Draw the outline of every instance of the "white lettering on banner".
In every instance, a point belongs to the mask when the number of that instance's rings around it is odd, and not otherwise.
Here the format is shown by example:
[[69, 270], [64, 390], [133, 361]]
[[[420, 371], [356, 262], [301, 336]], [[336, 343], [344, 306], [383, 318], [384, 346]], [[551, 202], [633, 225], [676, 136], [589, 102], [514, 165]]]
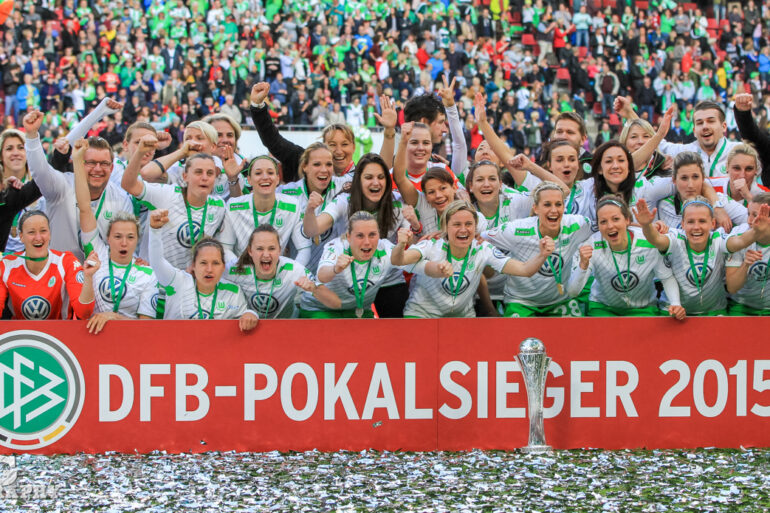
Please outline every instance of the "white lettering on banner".
[[451, 361], [442, 366], [440, 373], [440, 383], [446, 391], [460, 399], [460, 406], [454, 409], [445, 403], [439, 408], [439, 413], [450, 419], [460, 419], [464, 417], [471, 411], [472, 405], [472, 398], [467, 389], [452, 380], [451, 373], [458, 372], [465, 376], [470, 371], [470, 367], [465, 363], [461, 361]]
[[[292, 420], [297, 421], [304, 421], [311, 417], [314, 412], [318, 402], [318, 383], [316, 375], [311, 366], [303, 362], [290, 364], [283, 375], [281, 381], [281, 389], [280, 394], [282, 407], [287, 416]], [[307, 397], [305, 406], [300, 410], [296, 409], [293, 403], [292, 392], [292, 386], [294, 378], [298, 374], [304, 375], [307, 385]]]
[[[553, 404], [549, 407], [543, 409], [543, 415], [545, 419], [557, 417], [563, 409], [565, 398], [564, 387], [546, 387], [545, 396], [554, 399]], [[557, 378], [563, 375], [563, 371], [560, 365], [556, 362], [552, 360], [547, 371], [555, 378]]]
[[570, 412], [572, 418], [598, 418], [600, 415], [600, 407], [582, 407], [582, 393], [593, 392], [594, 387], [593, 382], [582, 382], [582, 372], [599, 371], [600, 367], [599, 361], [572, 361], [570, 373]]
[[[208, 383], [208, 375], [206, 371], [202, 366], [195, 364], [177, 364], [175, 367], [175, 375], [176, 421], [195, 421], [203, 418], [209, 413], [210, 401], [208, 395], [204, 390]], [[198, 400], [198, 407], [194, 410], [187, 410], [187, 398], [191, 396]], [[188, 375], [196, 376], [196, 380], [194, 384], [188, 386], [187, 381]]]
[[[708, 418], [716, 417], [723, 413], [729, 397], [729, 379], [723, 363], [717, 360], [712, 359], [701, 362], [697, 367], [693, 377], [692, 393], [693, 397], [693, 402], [699, 414]], [[687, 388], [690, 382], [691, 371], [687, 363], [680, 360], [668, 360], [658, 367], [665, 375], [674, 370], [679, 374], [679, 378], [664, 395], [660, 403], [659, 412], [659, 417], [690, 417], [691, 408], [687, 406], [671, 406], [674, 399]], [[748, 362], [740, 359], [734, 366], [729, 369], [729, 375], [736, 375], [736, 416], [746, 416], [747, 407], [748, 369]], [[770, 390], [770, 379], [764, 379], [765, 371], [770, 370], [770, 360], [754, 360], [753, 391], [760, 393]], [[716, 396], [712, 405], [709, 405], [705, 396], [705, 382], [709, 372], [713, 373], [716, 379]], [[770, 417], [770, 406], [765, 406], [755, 402], [750, 410], [755, 415], [762, 417]]]
[[405, 362], [405, 398], [404, 419], [431, 419], [433, 416], [433, 410], [430, 408], [416, 408], [416, 362]]
[[335, 383], [335, 363], [324, 363], [324, 420], [335, 420], [335, 407], [337, 400], [341, 401], [346, 415], [349, 420], [358, 420], [358, 414], [356, 409], [348, 387], [348, 382], [356, 368], [358, 363], [347, 363], [344, 368], [342, 373]]
[[[134, 397], [134, 387], [132, 378], [130, 372], [124, 366], [109, 364], [99, 365], [99, 422], [114, 422], [122, 420], [126, 418], [133, 407]], [[123, 393], [121, 402], [119, 407], [115, 410], [110, 410], [111, 382], [111, 376], [117, 377], [121, 383]]]
[[488, 362], [477, 362], [477, 418], [488, 418]]
[[[276, 372], [271, 366], [264, 364], [244, 364], [244, 421], [255, 421], [255, 402], [259, 400], [264, 400], [272, 396], [277, 389], [278, 382]], [[264, 388], [260, 389], [255, 389], [255, 379], [258, 374], [265, 376], [266, 380], [266, 384]]]
[[520, 372], [520, 367], [517, 361], [498, 361], [496, 364], [496, 418], [526, 418], [526, 413], [525, 408], [521, 407], [509, 408], [507, 405], [507, 400], [508, 394], [515, 394], [519, 393], [519, 383], [506, 381], [508, 373], [513, 371]]
[[[639, 381], [639, 376], [638, 371], [632, 363], [624, 361], [606, 361], [606, 417], [616, 417], [616, 412], [617, 400], [619, 399], [628, 417], [639, 417], [630, 394], [637, 388]], [[626, 373], [628, 382], [624, 385], [618, 385], [618, 373]]]
[[147, 422], [151, 421], [151, 397], [164, 397], [164, 387], [151, 385], [152, 375], [167, 375], [171, 373], [171, 368], [170, 364], [140, 364], [140, 421]]
[[[375, 365], [361, 418], [364, 419], [372, 419], [375, 408], [386, 408], [387, 410], [389, 419], [399, 419], [399, 414], [388, 371], [387, 363], [378, 361]], [[379, 396], [380, 389], [383, 393], [383, 397]]]

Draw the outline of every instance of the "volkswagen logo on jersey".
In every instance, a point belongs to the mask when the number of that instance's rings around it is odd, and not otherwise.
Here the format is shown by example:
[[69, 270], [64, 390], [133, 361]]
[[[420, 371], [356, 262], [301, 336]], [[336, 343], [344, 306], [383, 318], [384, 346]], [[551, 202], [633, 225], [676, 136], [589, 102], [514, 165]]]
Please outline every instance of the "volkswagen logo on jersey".
[[750, 267], [748, 275], [757, 281], [763, 281], [768, 279], [768, 263], [763, 261], [757, 261]]
[[667, 255], [663, 255], [663, 261], [664, 265], [668, 268], [672, 268], [672, 264], [670, 260], [670, 255], [666, 254]]
[[[695, 267], [698, 276], [702, 281], [704, 283], [708, 280], [713, 270], [710, 265], [706, 270], [705, 275], [703, 275], [703, 263], [696, 263], [694, 267]], [[692, 268], [691, 268], [686, 271], [686, 279], [692, 286], [697, 288], [697, 281], [693, 275]]]
[[[100, 281], [98, 289], [101, 297], [105, 302], [114, 303], [114, 299], [112, 297], [112, 291], [110, 285], [110, 280], [109, 276], [106, 276]], [[118, 277], [114, 277], [114, 289], [116, 292], [120, 291], [122, 280]], [[123, 287], [120, 299], [125, 298], [127, 291], [127, 287]]]
[[151, 298], [150, 303], [151, 301], [151, 308], [156, 311], [157, 311], [158, 307], [159, 295], [159, 293], [155, 293]]
[[[366, 287], [366, 291], [368, 291], [372, 290], [375, 286], [375, 285], [372, 280], [368, 280], [367, 283]], [[359, 288], [363, 286], [364, 281], [363, 277], [359, 277], [357, 281]], [[355, 296], [355, 291], [352, 285], [351, 286], [347, 288], [348, 292], [352, 295]]]
[[498, 258], [506, 258], [509, 256], [508, 253], [494, 246], [493, 251], [493, 255]]
[[265, 315], [269, 316], [275, 313], [278, 309], [280, 305], [278, 301], [275, 297], [272, 297], [268, 294], [256, 293], [251, 296], [250, 301], [252, 308], [258, 312], [260, 316]]
[[[177, 231], [177, 235], [176, 235], [178, 243], [183, 247], [188, 248], [192, 247], [190, 235], [189, 224], [185, 222], [180, 225]], [[198, 240], [200, 235], [200, 223], [197, 221], [193, 221], [193, 232], [194, 240]]]
[[553, 277], [555, 272], [560, 273], [563, 267], [563, 261], [561, 255], [557, 254], [553, 254], [548, 257], [544, 263], [538, 271], [539, 274], [548, 277]]
[[[458, 281], [460, 278], [460, 272], [454, 272], [452, 276], [442, 280], [442, 287], [445, 292], [451, 296], [455, 296], [455, 290], [458, 285]], [[470, 281], [467, 276], [462, 276], [462, 282], [457, 290], [456, 295], [460, 296], [459, 295], [466, 291], [470, 284]]]
[[570, 214], [578, 214], [579, 210], [579, 205], [577, 201], [573, 199], [569, 212], [565, 212], [565, 213]]
[[211, 318], [210, 311], [207, 310], [202, 308], [201, 311], [201, 315], [199, 318], [199, 314], [197, 310], [192, 313], [189, 318], [190, 319], [209, 319]]
[[[638, 276], [634, 272], [630, 271], [623, 271], [620, 273], [624, 282], [622, 284], [616, 274], [611, 280], [611, 285], [613, 289], [620, 293], [624, 293], [627, 291], [633, 290], [639, 283]], [[623, 284], [625, 284], [625, 289], [623, 285]]]
[[31, 296], [23, 301], [21, 307], [22, 313], [25, 319], [32, 320], [42, 320], [47, 319], [51, 312], [51, 305], [46, 299], [40, 296]]

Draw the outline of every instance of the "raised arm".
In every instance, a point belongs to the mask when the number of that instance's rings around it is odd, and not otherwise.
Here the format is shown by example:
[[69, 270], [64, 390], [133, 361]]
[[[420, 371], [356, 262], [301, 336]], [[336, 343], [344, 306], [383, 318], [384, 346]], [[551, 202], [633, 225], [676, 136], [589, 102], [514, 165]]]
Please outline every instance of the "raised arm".
[[[153, 183], [166, 183], [168, 179], [167, 174], [167, 170], [177, 162], [186, 158], [190, 155], [198, 152], [201, 148], [201, 144], [193, 141], [185, 141], [176, 151], [157, 158], [149, 162], [141, 169], [140, 174], [145, 181]], [[152, 137], [155, 141], [155, 148], [158, 144], [156, 135], [149, 134], [143, 137]], [[140, 163], [140, 160], [132, 157], [129, 161], [129, 165], [135, 160]]]
[[64, 176], [49, 165], [39, 137], [39, 129], [45, 116], [39, 111], [32, 111], [24, 116], [23, 121], [25, 132], [25, 146], [29, 171], [44, 197], [49, 201], [58, 200], [60, 196], [66, 194], [67, 184]]
[[567, 292], [572, 297], [577, 297], [581, 292], [585, 286], [591, 274], [590, 269], [590, 261], [592, 257], [593, 248], [589, 240], [589, 244], [579, 247], [579, 263], [577, 269], [571, 273], [570, 279], [567, 285]]
[[323, 198], [318, 192], [311, 192], [303, 218], [303, 228], [306, 235], [309, 238], [315, 237], [329, 229], [333, 226], [334, 220], [330, 214], [323, 212], [316, 217], [315, 209], [323, 203]]
[[762, 205], [760, 208], [758, 216], [755, 221], [753, 227], [739, 235], [729, 236], [726, 242], [726, 247], [730, 253], [734, 253], [743, 250], [759, 239], [770, 235], [770, 205]]
[[[141, 138], [138, 146], [133, 155], [130, 156], [129, 161], [124, 171], [121, 181], [121, 187], [134, 197], [140, 197], [145, 187], [139, 177], [142, 158], [147, 154], [154, 152], [158, 144], [158, 140], [154, 134], [147, 134]], [[151, 166], [158, 166], [154, 162], [150, 162], [144, 167]], [[177, 150], [177, 153], [182, 150]]]
[[159, 284], [164, 287], [170, 286], [173, 282], [179, 270], [172, 266], [167, 260], [164, 255], [163, 243], [161, 234], [163, 226], [169, 222], [168, 210], [156, 210], [150, 213], [149, 254], [150, 265], [156, 274]]
[[541, 268], [548, 256], [552, 254], [555, 248], [554, 240], [548, 236], [544, 236], [539, 243], [540, 249], [539, 254], [524, 262], [513, 259], [508, 260], [502, 270], [504, 274], [518, 276], [529, 277], [535, 274]]
[[91, 207], [91, 201], [84, 161], [85, 153], [89, 146], [87, 139], [80, 139], [75, 141], [72, 157], [73, 164], [75, 193], [79, 214], [81, 232], [85, 233], [89, 233], [97, 229], [97, 221]]
[[[734, 96], [734, 110], [735, 120], [739, 130], [742, 139], [751, 142], [760, 150], [760, 157], [767, 156], [770, 151], [770, 137], [764, 132], [760, 131], [753, 117], [751, 112], [753, 96], [747, 93], [743, 93]], [[766, 162], [762, 157], [762, 182], [766, 184], [770, 183], [770, 162]]]
[[558, 185], [567, 196], [570, 192], [570, 188], [558, 177], [549, 171], [543, 168], [531, 160], [525, 154], [518, 154], [512, 159], [508, 161], [507, 169], [518, 168], [525, 171], [524, 175], [525, 179], [527, 171], [542, 181], [552, 182]]
[[123, 104], [106, 96], [89, 114], [73, 127], [71, 131], [66, 136], [66, 140], [72, 145], [78, 140], [86, 137], [91, 128], [95, 125], [104, 117], [118, 112], [123, 109]]
[[479, 129], [492, 150], [511, 173], [516, 183], [520, 186], [526, 178], [526, 171], [519, 168], [511, 168], [508, 163], [514, 156], [514, 154], [504, 141], [497, 135], [494, 129], [489, 123], [486, 114], [486, 103], [484, 97], [481, 93], [476, 93], [474, 100], [474, 115]]
[[276, 157], [282, 164], [283, 179], [286, 183], [298, 180], [299, 161], [304, 149], [281, 136], [279, 131], [270, 117], [265, 101], [269, 92], [270, 86], [265, 82], [259, 82], [252, 87], [250, 98], [251, 105], [250, 109], [253, 122], [261, 140], [270, 153]]
[[647, 141], [644, 145], [633, 153], [634, 169], [639, 167], [650, 160], [650, 158], [664, 139], [671, 125], [671, 123], [676, 111], [676, 105], [674, 102], [667, 110], [661, 120], [659, 127], [654, 136]]
[[396, 266], [402, 266], [415, 264], [422, 258], [422, 254], [417, 250], [413, 249], [409, 250], [404, 249], [411, 239], [410, 229], [400, 228], [397, 234], [397, 243], [394, 247], [391, 253], [391, 263]]
[[418, 191], [406, 175], [407, 171], [406, 166], [406, 155], [408, 142], [413, 126], [413, 122], [402, 124], [401, 131], [401, 138], [399, 142], [398, 147], [393, 166], [393, 179], [405, 203], [412, 206], [416, 206], [419, 198]]
[[304, 276], [295, 281], [295, 285], [301, 289], [309, 293], [325, 306], [333, 310], [337, 310], [341, 308], [342, 304], [341, 300], [337, 294], [324, 285], [320, 284], [317, 284], [308, 278]]
[[647, 203], [644, 199], [639, 199], [633, 210], [636, 219], [641, 226], [645, 237], [648, 241], [656, 247], [659, 251], [664, 253], [668, 251], [670, 245], [670, 241], [668, 237], [659, 233], [653, 225], [654, 217], [658, 209], [649, 210]]
[[384, 127], [383, 142], [379, 153], [389, 168], [393, 168], [395, 145], [396, 127], [398, 118], [394, 103], [389, 97], [383, 94], [380, 98], [381, 114], [373, 113], [379, 124]]
[[448, 84], [446, 74], [442, 74], [444, 86], [439, 92], [445, 109], [452, 142], [452, 159], [451, 168], [455, 174], [462, 173], [467, 165], [468, 159], [468, 152], [462, 124], [459, 117], [459, 113], [456, 105], [454, 96], [455, 84], [455, 78]]

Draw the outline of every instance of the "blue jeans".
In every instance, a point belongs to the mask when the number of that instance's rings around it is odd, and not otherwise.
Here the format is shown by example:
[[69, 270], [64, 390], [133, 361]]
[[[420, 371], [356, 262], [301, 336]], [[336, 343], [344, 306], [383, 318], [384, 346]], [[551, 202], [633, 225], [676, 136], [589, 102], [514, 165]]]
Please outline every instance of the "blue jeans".
[[11, 115], [13, 116], [14, 121], [18, 126], [18, 102], [16, 97], [14, 93], [14, 95], [5, 95], [5, 116], [7, 117]]
[[589, 43], [589, 31], [586, 29], [577, 29], [576, 35], [575, 46], [582, 47], [588, 47]]
[[654, 113], [654, 107], [651, 105], [642, 105], [644, 106], [640, 106], [640, 114], [644, 112], [647, 112], [648, 116], [647, 121], [652, 124], [653, 123]]
[[601, 103], [602, 107], [602, 116], [607, 118], [608, 112], [613, 112], [614, 104], [613, 106], [615, 97], [611, 94], [603, 94]]

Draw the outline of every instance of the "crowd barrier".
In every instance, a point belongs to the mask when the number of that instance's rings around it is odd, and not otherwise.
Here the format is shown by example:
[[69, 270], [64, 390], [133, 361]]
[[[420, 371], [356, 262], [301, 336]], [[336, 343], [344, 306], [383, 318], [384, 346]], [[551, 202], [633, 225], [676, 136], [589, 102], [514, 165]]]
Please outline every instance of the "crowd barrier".
[[101, 335], [89, 335], [82, 321], [5, 322], [0, 325], [0, 453], [142, 452], [307, 450], [426, 450], [515, 449], [527, 445], [526, 391], [514, 356], [523, 338], [540, 337], [552, 359], [545, 392], [545, 429], [547, 442], [555, 448], [670, 448], [770, 446], [770, 348], [766, 318], [699, 318], [679, 322], [666, 318], [613, 318], [607, 319], [266, 320], [251, 333], [241, 334], [235, 321], [110, 321]]

